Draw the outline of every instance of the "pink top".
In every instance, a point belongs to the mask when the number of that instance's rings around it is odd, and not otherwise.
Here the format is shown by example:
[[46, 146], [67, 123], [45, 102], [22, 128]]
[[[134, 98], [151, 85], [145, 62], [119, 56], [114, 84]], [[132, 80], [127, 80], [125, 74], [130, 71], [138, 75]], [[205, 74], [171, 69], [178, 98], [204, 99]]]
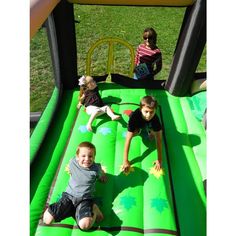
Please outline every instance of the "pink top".
[[137, 49], [135, 57], [135, 65], [139, 65], [141, 63], [146, 63], [150, 64], [156, 60], [160, 56], [161, 52], [159, 48], [153, 49], [147, 48], [145, 44], [140, 44]]

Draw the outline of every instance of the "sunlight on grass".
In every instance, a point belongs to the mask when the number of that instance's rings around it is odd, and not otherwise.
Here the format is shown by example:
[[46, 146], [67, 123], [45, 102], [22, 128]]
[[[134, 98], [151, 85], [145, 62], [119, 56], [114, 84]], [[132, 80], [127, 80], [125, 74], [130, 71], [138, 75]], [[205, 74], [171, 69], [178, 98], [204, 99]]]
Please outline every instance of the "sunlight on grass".
[[51, 96], [54, 86], [53, 72], [50, 55], [48, 43], [45, 29], [43, 27], [31, 41], [30, 46], [30, 112], [42, 111], [46, 106]]
[[[161, 49], [163, 57], [163, 66], [162, 70], [158, 75], [156, 79], [166, 80], [168, 77], [176, 44], [183, 19], [185, 11], [185, 7], [141, 7], [113, 6], [81, 5], [74, 5], [74, 15], [75, 19], [78, 23], [75, 24], [77, 48], [77, 63], [78, 75], [85, 75], [86, 67], [86, 58], [89, 48], [98, 40], [105, 37], [112, 37], [119, 38], [126, 41], [133, 46], [135, 51], [137, 47], [142, 41], [142, 32], [147, 27], [152, 27], [157, 31], [158, 37], [157, 45]], [[45, 30], [41, 29], [31, 41], [30, 48], [30, 105], [31, 111], [42, 111], [50, 98], [54, 86], [53, 73]], [[114, 45], [114, 64], [112, 68], [113, 72], [127, 75], [129, 70], [130, 63], [129, 52], [124, 46]], [[108, 46], [102, 45], [95, 50], [92, 56], [92, 61], [91, 70], [93, 75], [102, 75], [106, 73], [107, 67]], [[206, 71], [206, 50], [205, 48], [200, 62], [196, 71]]]

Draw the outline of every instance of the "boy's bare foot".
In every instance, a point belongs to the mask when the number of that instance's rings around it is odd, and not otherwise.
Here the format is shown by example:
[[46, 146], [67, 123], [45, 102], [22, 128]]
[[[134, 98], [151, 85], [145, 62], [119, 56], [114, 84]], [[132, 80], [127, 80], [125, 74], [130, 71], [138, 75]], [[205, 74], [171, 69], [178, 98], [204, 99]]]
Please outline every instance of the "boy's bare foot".
[[96, 204], [94, 204], [93, 207], [94, 212], [96, 215], [96, 221], [97, 223], [103, 220], [104, 218], [104, 217], [102, 213]]
[[120, 119], [121, 117], [118, 115], [114, 115], [112, 118], [113, 121], [116, 120]]
[[86, 127], [88, 131], [92, 132], [92, 126], [91, 125], [87, 125]]
[[104, 218], [103, 214], [97, 214], [96, 221], [97, 223], [101, 222]]

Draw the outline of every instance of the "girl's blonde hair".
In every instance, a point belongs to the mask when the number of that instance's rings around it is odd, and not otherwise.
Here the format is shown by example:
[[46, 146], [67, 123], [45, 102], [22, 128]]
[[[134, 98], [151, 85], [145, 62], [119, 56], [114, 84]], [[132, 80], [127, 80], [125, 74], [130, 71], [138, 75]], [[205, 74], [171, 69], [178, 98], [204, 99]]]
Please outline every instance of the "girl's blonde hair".
[[[83, 95], [84, 95], [85, 91], [87, 91], [88, 88], [87, 87], [88, 83], [92, 81], [94, 79], [90, 76], [82, 76], [82, 78], [81, 76], [79, 80], [80, 90], [79, 100], [80, 102]], [[80, 81], [81, 80], [83, 81]]]

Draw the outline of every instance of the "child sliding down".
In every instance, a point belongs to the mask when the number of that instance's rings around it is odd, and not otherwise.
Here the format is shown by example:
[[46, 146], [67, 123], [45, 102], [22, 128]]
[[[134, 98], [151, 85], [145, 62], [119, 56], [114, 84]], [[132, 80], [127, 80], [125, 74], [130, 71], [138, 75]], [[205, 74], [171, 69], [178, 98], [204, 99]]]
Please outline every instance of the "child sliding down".
[[103, 214], [99, 208], [95, 203], [94, 196], [95, 188], [97, 180], [98, 180], [104, 183], [107, 181], [107, 177], [100, 164], [95, 162], [96, 148], [92, 143], [88, 142], [81, 142], [77, 148], [75, 157], [70, 160], [69, 167], [70, 178], [66, 190], [62, 194], [62, 196], [57, 202], [50, 204], [46, 210], [43, 215], [43, 222], [48, 225], [54, 221], [59, 222], [69, 217], [73, 217], [75, 219], [78, 226], [81, 230], [89, 230], [93, 226], [95, 222], [99, 222], [103, 220], [104, 217]]
[[120, 119], [120, 116], [113, 113], [113, 112], [109, 106], [104, 104], [104, 103], [99, 93], [97, 85], [94, 79], [90, 76], [82, 76], [79, 80], [80, 91], [79, 102], [77, 106], [78, 110], [82, 105], [84, 105], [86, 109], [86, 113], [90, 116], [89, 120], [86, 126], [88, 131], [92, 131], [92, 123], [96, 117], [101, 115], [105, 113], [113, 120], [117, 120]]

